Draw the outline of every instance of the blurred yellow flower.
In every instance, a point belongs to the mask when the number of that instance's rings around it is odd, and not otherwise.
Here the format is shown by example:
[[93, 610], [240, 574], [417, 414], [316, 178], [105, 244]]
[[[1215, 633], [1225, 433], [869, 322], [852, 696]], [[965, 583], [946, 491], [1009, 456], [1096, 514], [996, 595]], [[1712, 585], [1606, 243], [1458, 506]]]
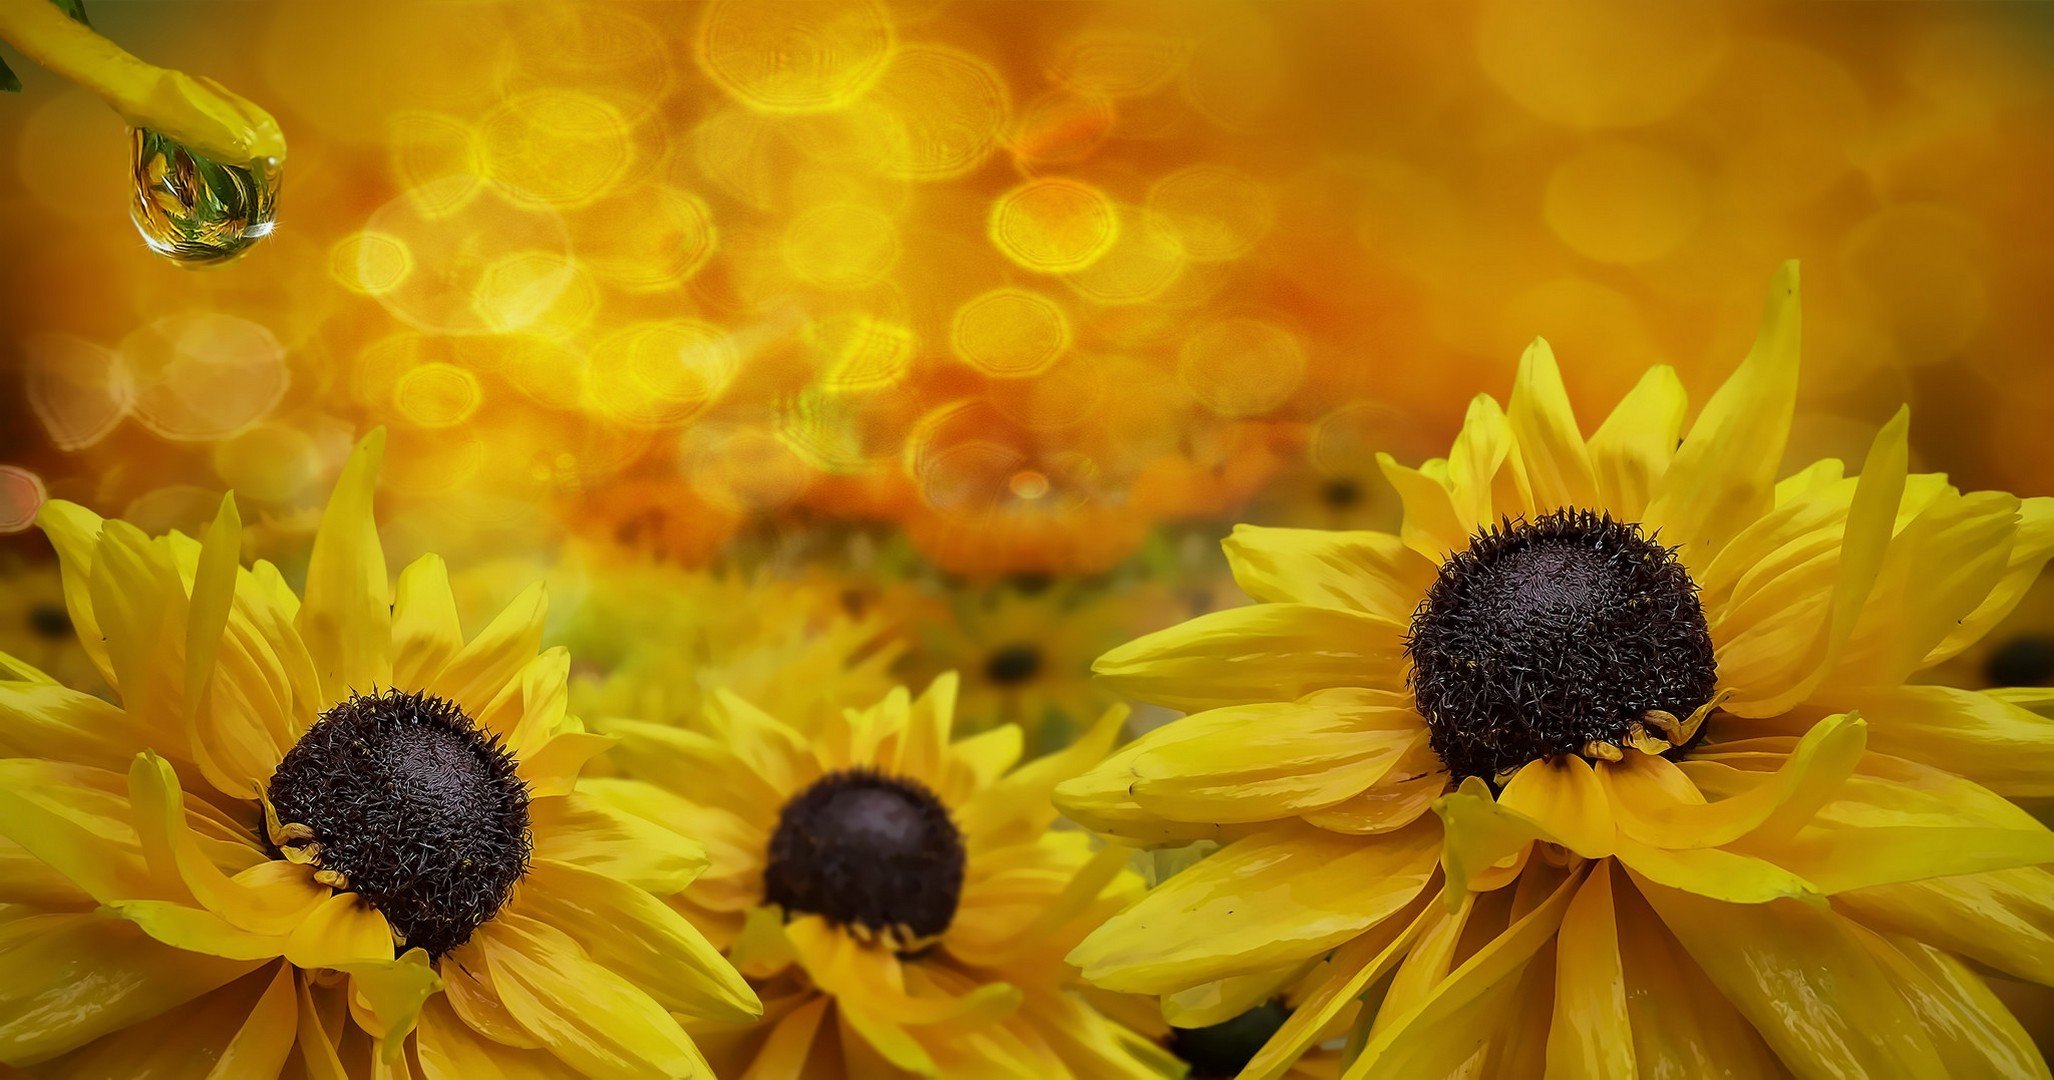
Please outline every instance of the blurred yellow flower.
[[1081, 831], [1054, 831], [1049, 790], [1099, 759], [1116, 737], [1125, 712], [1114, 709], [1069, 749], [1021, 764], [1021, 732], [1010, 724], [958, 740], [953, 735], [957, 680], [944, 675], [916, 698], [901, 687], [867, 708], [778, 718], [726, 693], [715, 693], [701, 722], [689, 727], [611, 720], [603, 728], [621, 739], [632, 779], [595, 782], [609, 804], [707, 841], [713, 865], [691, 895], [674, 901], [723, 948], [764, 997], [766, 1016], [755, 1025], [700, 1024], [693, 1029], [721, 1074], [1146, 1077], [1175, 1075], [1175, 1064], [1158, 1045], [1096, 1010], [1079, 991], [1063, 955], [1102, 919], [1141, 892], [1121, 847], [1098, 851]]

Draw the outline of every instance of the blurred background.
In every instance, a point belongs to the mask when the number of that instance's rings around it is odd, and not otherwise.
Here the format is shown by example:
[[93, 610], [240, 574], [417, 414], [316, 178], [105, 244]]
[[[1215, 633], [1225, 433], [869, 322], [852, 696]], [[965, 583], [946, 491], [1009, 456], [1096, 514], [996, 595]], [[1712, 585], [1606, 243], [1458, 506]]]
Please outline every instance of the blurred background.
[[[192, 271], [152, 256], [130, 225], [129, 135], [104, 105], [0, 49], [26, 85], [0, 104], [0, 649], [35, 661], [67, 633], [43, 542], [25, 527], [38, 499], [66, 497], [153, 529], [196, 529], [227, 488], [238, 492], [253, 551], [292, 569], [351, 440], [376, 424], [391, 432], [380, 510], [394, 564], [431, 548], [449, 556], [466, 603], [481, 613], [537, 574], [551, 578], [557, 634], [578, 646], [594, 707], [685, 710], [713, 682], [796, 694], [787, 672], [819, 665], [821, 694], [958, 667], [977, 717], [1042, 725], [1049, 745], [1103, 705], [1085, 676], [1091, 657], [1117, 642], [1236, 599], [1216, 545], [1233, 521], [1332, 528], [1390, 525], [1396, 509], [1373, 458], [1442, 455], [1472, 394], [1506, 394], [1519, 350], [1537, 334], [1554, 344], [1587, 431], [1650, 363], [1673, 363], [1699, 403], [1746, 351], [1770, 273], [1786, 257], [1804, 260], [1805, 372], [1792, 460], [1854, 456], [1901, 401], [1913, 404], [1915, 463], [1968, 487], [2054, 494], [2054, 212], [2054, 8], [2032, 4], [982, 2], [925, 0], [746, 3], [88, 3], [95, 28], [150, 61], [215, 78], [273, 112], [289, 139], [277, 233], [228, 267]], [[2054, 601], [2034, 602], [1955, 678], [2028, 682], [2054, 675]], [[673, 703], [609, 701], [606, 674], [642, 662], [689, 670]]]

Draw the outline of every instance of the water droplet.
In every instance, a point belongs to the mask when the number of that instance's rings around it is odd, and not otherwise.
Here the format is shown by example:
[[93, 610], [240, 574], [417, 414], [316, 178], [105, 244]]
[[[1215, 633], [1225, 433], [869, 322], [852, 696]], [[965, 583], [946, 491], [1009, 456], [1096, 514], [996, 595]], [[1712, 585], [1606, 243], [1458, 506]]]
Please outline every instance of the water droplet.
[[239, 257], [273, 230], [280, 179], [280, 163], [270, 158], [235, 165], [217, 162], [154, 130], [132, 128], [134, 197], [130, 215], [151, 250], [174, 261], [195, 265], [219, 265]]

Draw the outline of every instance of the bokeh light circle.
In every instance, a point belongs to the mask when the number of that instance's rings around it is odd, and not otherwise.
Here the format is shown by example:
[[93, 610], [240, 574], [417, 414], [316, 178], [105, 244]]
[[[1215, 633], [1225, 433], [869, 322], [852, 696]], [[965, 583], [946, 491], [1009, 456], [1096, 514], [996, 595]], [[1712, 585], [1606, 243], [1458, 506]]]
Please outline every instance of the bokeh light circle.
[[797, 113], [830, 110], [848, 105], [878, 80], [896, 49], [896, 34], [890, 15], [877, 0], [778, 0], [769, 4], [750, 0], [716, 0], [705, 8], [696, 43], [696, 57], [701, 68], [718, 86], [749, 107], [770, 113]]
[[134, 416], [155, 434], [176, 441], [211, 441], [231, 436], [265, 418], [283, 398], [291, 379], [283, 347], [270, 329], [251, 321], [214, 312], [163, 317], [138, 329], [123, 339], [118, 351], [134, 383]]
[[1560, 164], [1548, 177], [1543, 202], [1543, 218], [1555, 234], [1577, 252], [1601, 262], [1632, 264], [1650, 262], [1669, 254], [1682, 245], [1698, 225], [1703, 213], [1702, 186], [1695, 171], [1677, 157], [1659, 149], [1626, 142], [1610, 142], [1590, 147]]
[[509, 198], [523, 205], [564, 208], [586, 205], [615, 189], [629, 173], [636, 159], [636, 142], [627, 120], [613, 104], [593, 94], [553, 88], [518, 95], [502, 103], [480, 121], [478, 138], [487, 176], [498, 183]]
[[133, 407], [134, 389], [129, 371], [118, 352], [71, 334], [36, 334], [21, 341], [25, 361], [24, 380], [28, 404], [56, 448], [69, 452], [90, 448], [110, 434]]
[[483, 389], [477, 376], [468, 370], [450, 363], [430, 362], [415, 367], [400, 375], [393, 388], [393, 402], [399, 414], [418, 427], [432, 429], [448, 428], [463, 422], [476, 412], [483, 400]]
[[35, 473], [21, 467], [10, 465], [0, 465], [0, 535], [22, 532], [31, 527], [47, 495], [43, 482]]
[[[452, 334], [514, 331], [536, 320], [572, 282], [570, 238], [562, 217], [554, 211], [515, 204], [494, 184], [477, 185], [475, 178], [450, 176], [394, 198], [371, 215], [362, 232], [395, 238], [413, 254], [412, 270], [375, 296], [381, 304], [403, 321], [421, 330]], [[491, 319], [479, 311], [479, 295], [487, 295]], [[360, 258], [359, 275], [366, 275]]]
[[346, 236], [331, 248], [330, 276], [347, 290], [364, 295], [378, 295], [398, 287], [413, 270], [414, 265], [412, 252], [403, 240], [390, 234], [360, 230]]
[[613, 285], [637, 294], [670, 289], [695, 276], [714, 254], [718, 236], [711, 209], [696, 194], [654, 183], [597, 203], [574, 217], [579, 260]]
[[311, 435], [298, 427], [269, 420], [214, 445], [212, 456], [215, 470], [224, 484], [242, 499], [279, 504], [296, 502], [313, 491], [323, 477], [323, 461], [319, 446]]
[[1272, 322], [1252, 317], [1234, 317], [1207, 322], [1191, 334], [1180, 351], [1178, 375], [1185, 388], [1212, 412], [1226, 418], [1243, 418], [1269, 414], [1291, 398], [1305, 378], [1306, 358], [1303, 346], [1293, 334]]
[[1476, 51], [1485, 73], [1514, 102], [1547, 121], [1575, 128], [1625, 127], [1649, 123], [1673, 113], [1703, 86], [1726, 51], [1725, 7], [1701, 3], [1652, 4], [1629, 0], [1563, 0], [1542, 4], [1521, 0], [1489, 0], [1478, 15]]
[[643, 429], [672, 428], [692, 419], [718, 399], [735, 376], [739, 360], [731, 340], [721, 328], [702, 321], [679, 318], [633, 323], [609, 334], [593, 345], [586, 389], [588, 408], [624, 424]]
[[1069, 348], [1073, 337], [1068, 318], [1060, 305], [1046, 295], [1024, 289], [1006, 287], [989, 291], [962, 304], [956, 311], [951, 327], [951, 344], [956, 355], [971, 366], [987, 374], [1002, 377], [1022, 377], [1038, 374], [1053, 365]]
[[1263, 186], [1241, 171], [1217, 165], [1198, 165], [1182, 169], [1158, 180], [1150, 189], [1146, 203], [1150, 224], [1171, 236], [1181, 251], [1193, 261], [1216, 262], [1238, 258], [1248, 253], [1274, 225], [1276, 212], [1273, 199]]
[[1109, 251], [1121, 233], [1117, 208], [1111, 199], [1096, 187], [1073, 179], [1052, 177], [1031, 180], [1002, 194], [992, 205], [989, 223], [990, 238], [1004, 255], [1023, 268], [1044, 273], [1073, 273], [1090, 266]]
[[831, 288], [852, 288], [881, 280], [897, 262], [901, 251], [897, 227], [890, 217], [866, 204], [838, 203], [818, 206], [792, 220], [785, 230], [781, 252], [787, 270], [804, 281]]

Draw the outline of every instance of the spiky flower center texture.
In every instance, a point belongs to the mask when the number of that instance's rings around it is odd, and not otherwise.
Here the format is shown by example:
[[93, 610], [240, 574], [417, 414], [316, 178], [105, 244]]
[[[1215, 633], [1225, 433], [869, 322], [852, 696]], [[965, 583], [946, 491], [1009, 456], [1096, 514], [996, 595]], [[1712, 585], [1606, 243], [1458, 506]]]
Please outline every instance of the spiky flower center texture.
[[283, 846], [304, 846], [323, 881], [356, 893], [387, 918], [405, 948], [420, 947], [436, 958], [461, 944], [503, 907], [528, 866], [531, 850], [528, 788], [516, 773], [516, 762], [496, 737], [482, 730], [453, 702], [431, 695], [390, 690], [374, 695], [356, 694], [325, 712], [281, 760], [266, 791], [279, 825], [290, 835]]
[[960, 899], [966, 863], [963, 839], [938, 796], [917, 781], [859, 769], [828, 774], [801, 792], [783, 808], [769, 846], [765, 880], [766, 901], [783, 907], [788, 917], [805, 913], [821, 915], [832, 923], [884, 938], [903, 948], [913, 948], [947, 929]]
[[1474, 775], [1493, 781], [1532, 761], [1583, 751], [1596, 744], [1618, 746], [1655, 711], [1683, 718], [1711, 700], [1717, 683], [1713, 646], [1695, 583], [1673, 552], [1642, 533], [1640, 526], [1587, 510], [1568, 509], [1486, 528], [1447, 560], [1412, 619], [1407, 646], [1416, 705], [1429, 726], [1433, 748], [1457, 779]]

